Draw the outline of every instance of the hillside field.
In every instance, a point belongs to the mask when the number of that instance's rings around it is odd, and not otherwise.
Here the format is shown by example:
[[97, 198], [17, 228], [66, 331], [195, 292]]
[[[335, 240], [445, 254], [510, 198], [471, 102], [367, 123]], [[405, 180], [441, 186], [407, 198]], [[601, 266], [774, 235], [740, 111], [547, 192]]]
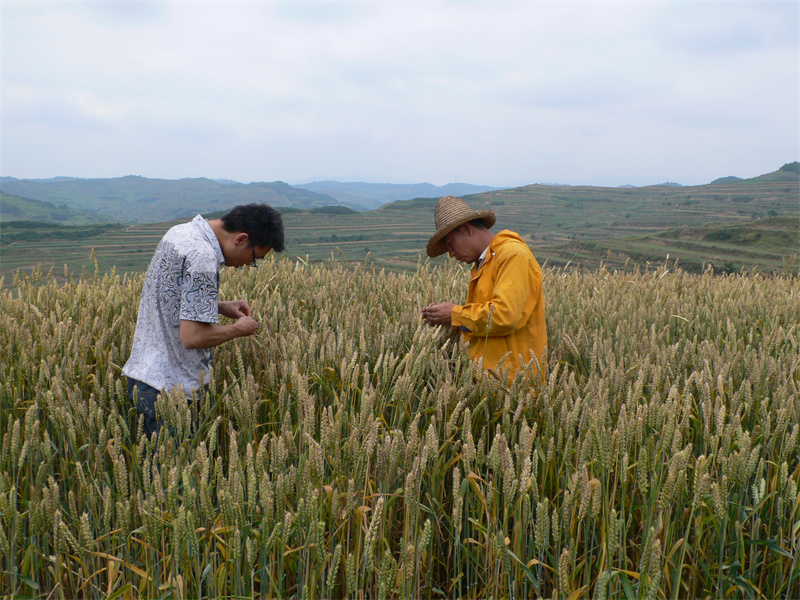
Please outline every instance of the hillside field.
[[[534, 185], [464, 197], [476, 209], [493, 209], [497, 215], [496, 231], [507, 228], [520, 232], [542, 264], [557, 266], [569, 265], [593, 269], [603, 265], [620, 269], [679, 261], [686, 271], [701, 272], [711, 263], [718, 272], [798, 270], [794, 258], [800, 246], [800, 185], [794, 173], [777, 172], [792, 179], [746, 180], [690, 187], [603, 188]], [[287, 240], [287, 255], [317, 262], [335, 257], [353, 265], [366, 262], [391, 271], [413, 271], [421, 260], [426, 261], [425, 246], [433, 230], [433, 211], [438, 198], [393, 202], [373, 211], [356, 212], [344, 207], [327, 206], [306, 210], [283, 208]], [[40, 231], [19, 232], [14, 222], [3, 222], [0, 238], [0, 273], [8, 280], [18, 268], [53, 267], [57, 273], [93, 268], [92, 251], [102, 272], [135, 272], [145, 270], [158, 240], [170, 226], [186, 219], [162, 223], [130, 225], [95, 235], [66, 239], [52, 235], [57, 225], [42, 226]], [[447, 259], [437, 258], [432, 264], [442, 264]]]
[[541, 360], [541, 379], [532, 366], [513, 381], [482, 373], [447, 332], [422, 325], [418, 310], [433, 299], [462, 300], [468, 273], [453, 262], [394, 273], [335, 261], [318, 264], [271, 257], [257, 267], [222, 271], [222, 298], [247, 297], [261, 326], [257, 334], [217, 348], [207, 394], [190, 406], [181, 391], [168, 394], [157, 405], [166, 425], [163, 438], [144, 439], [120, 371], [130, 352], [143, 276], [99, 275], [99, 268], [59, 280], [38, 270], [18, 277], [0, 293], [0, 596], [18, 598], [481, 598], [733, 598], [800, 598], [800, 278], [784, 275], [690, 273], [667, 266], [622, 271], [545, 269], [544, 278], [549, 348]]

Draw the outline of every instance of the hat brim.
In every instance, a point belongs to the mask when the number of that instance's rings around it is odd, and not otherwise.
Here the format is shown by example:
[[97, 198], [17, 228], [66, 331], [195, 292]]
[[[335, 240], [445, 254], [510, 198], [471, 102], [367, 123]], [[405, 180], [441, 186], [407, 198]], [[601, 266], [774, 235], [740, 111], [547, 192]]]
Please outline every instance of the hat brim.
[[428, 242], [426, 250], [429, 257], [436, 257], [447, 252], [447, 247], [443, 239], [451, 232], [466, 223], [476, 219], [481, 219], [487, 229], [492, 227], [496, 221], [495, 213], [491, 210], [485, 211], [477, 211], [452, 222], [434, 233]]

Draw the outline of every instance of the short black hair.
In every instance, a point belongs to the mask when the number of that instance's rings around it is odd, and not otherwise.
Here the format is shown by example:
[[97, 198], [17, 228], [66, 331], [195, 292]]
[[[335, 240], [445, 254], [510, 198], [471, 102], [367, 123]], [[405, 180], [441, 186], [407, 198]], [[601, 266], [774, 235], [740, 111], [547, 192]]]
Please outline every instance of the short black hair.
[[236, 206], [221, 218], [223, 229], [231, 233], [246, 233], [249, 237], [251, 246], [268, 247], [277, 252], [283, 252], [285, 248], [283, 224], [281, 214], [269, 205], [253, 203], [249, 204]]

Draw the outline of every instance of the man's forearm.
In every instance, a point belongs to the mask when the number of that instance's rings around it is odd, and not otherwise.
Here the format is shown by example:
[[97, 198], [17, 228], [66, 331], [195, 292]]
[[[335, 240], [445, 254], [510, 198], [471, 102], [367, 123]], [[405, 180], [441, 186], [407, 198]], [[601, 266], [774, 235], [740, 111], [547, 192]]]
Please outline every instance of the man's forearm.
[[236, 321], [235, 323], [223, 325], [182, 320], [180, 326], [180, 339], [186, 349], [201, 349], [212, 348], [236, 338], [251, 335], [257, 330], [258, 325], [249, 316]]
[[473, 333], [478, 336], [504, 336], [516, 330], [519, 325], [524, 319], [525, 315], [523, 307], [509, 305], [496, 297], [486, 303], [472, 303], [467, 305], [454, 307], [451, 318], [452, 325]]

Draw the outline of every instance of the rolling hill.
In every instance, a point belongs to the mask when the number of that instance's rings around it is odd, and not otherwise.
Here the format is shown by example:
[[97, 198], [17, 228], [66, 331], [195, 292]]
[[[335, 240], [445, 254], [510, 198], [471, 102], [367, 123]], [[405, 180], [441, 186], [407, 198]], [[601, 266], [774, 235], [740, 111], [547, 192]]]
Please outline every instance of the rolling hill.
[[217, 211], [252, 202], [264, 202], [277, 206], [310, 208], [338, 203], [334, 198], [306, 190], [299, 189], [282, 182], [240, 184], [197, 178], [172, 180], [128, 176], [120, 178], [99, 179], [62, 178], [31, 180], [4, 178], [0, 182], [0, 189], [5, 193], [68, 207], [74, 210], [95, 212], [105, 220], [130, 223], [145, 222], [161, 222], [193, 216], [198, 213]]
[[63, 225], [82, 225], [92, 223], [102, 223], [109, 222], [107, 218], [93, 211], [82, 211], [74, 210], [65, 204], [57, 205], [49, 202], [25, 198], [0, 191], [0, 222], [21, 221], [31, 221]]
[[[371, 210], [389, 202], [420, 197], [440, 197], [446, 195], [466, 195], [501, 189], [462, 183], [437, 186], [428, 183], [412, 184], [378, 184], [374, 183], [325, 181], [295, 186], [281, 182], [244, 184], [229, 180], [213, 180], [202, 178], [171, 180], [128, 176], [108, 179], [86, 179], [67, 177], [31, 180], [8, 177], [0, 178], [0, 190], [8, 194], [58, 205], [60, 210], [88, 211], [101, 215], [101, 220], [132, 223], [141, 222], [156, 222], [181, 218], [203, 212], [221, 211], [236, 205], [252, 202], [265, 202], [275, 206], [306, 209], [329, 205], [343, 205], [356, 210]], [[17, 214], [18, 218], [35, 220], [42, 211], [33, 210]]]
[[341, 203], [354, 208], [371, 210], [390, 202], [423, 197], [442, 197], [447, 195], [462, 196], [503, 189], [489, 186], [481, 186], [463, 183], [455, 183], [439, 186], [427, 183], [404, 184], [326, 181], [317, 181], [307, 184], [294, 185], [295, 187], [331, 196]]
[[[494, 230], [514, 229], [529, 243], [540, 262], [553, 266], [572, 264], [592, 269], [602, 263], [615, 269], [677, 260], [688, 271], [700, 271], [710, 262], [722, 271], [757, 268], [763, 272], [798, 272], [791, 255], [797, 255], [800, 244], [800, 175], [790, 167], [749, 180], [727, 181], [699, 186], [653, 186], [638, 188], [612, 188], [533, 185], [466, 196], [466, 200], [476, 209], [493, 209], [498, 217]], [[283, 209], [288, 256], [317, 261], [333, 258], [359, 264], [366, 260], [380, 268], [407, 271], [426, 259], [425, 246], [433, 230], [433, 212], [438, 198], [419, 198], [385, 204], [377, 210], [356, 212], [340, 206]], [[78, 271], [90, 267], [93, 250], [101, 271], [131, 272], [145, 269], [158, 240], [171, 225], [188, 219], [184, 217], [163, 222], [134, 224], [121, 229], [72, 240], [51, 233], [32, 244], [21, 241], [5, 245], [0, 256], [0, 274], [9, 275], [19, 268], [40, 264]], [[29, 230], [29, 236], [37, 236], [36, 230]], [[208, 216], [220, 213], [199, 211]], [[436, 258], [434, 264], [448, 259]]]

